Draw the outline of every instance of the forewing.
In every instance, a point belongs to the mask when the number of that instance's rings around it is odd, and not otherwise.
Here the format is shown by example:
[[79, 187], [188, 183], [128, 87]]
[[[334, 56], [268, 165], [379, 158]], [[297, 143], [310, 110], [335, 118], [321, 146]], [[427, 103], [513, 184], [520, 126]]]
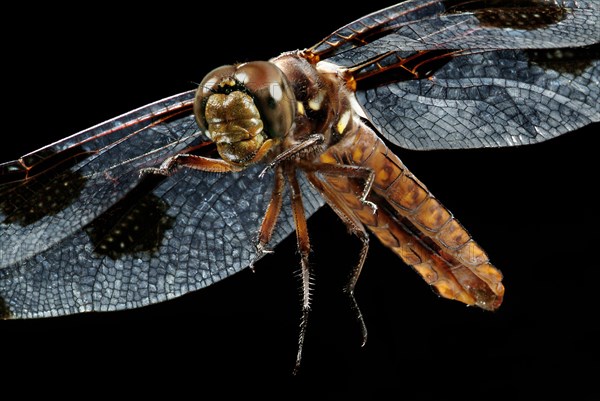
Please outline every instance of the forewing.
[[[502, 1], [489, 0], [475, 1], [447, 0], [433, 1], [420, 0], [403, 2], [396, 6], [362, 18], [330, 36], [326, 43], [337, 43], [337, 47], [329, 49], [328, 60], [337, 64], [348, 66], [359, 64], [389, 51], [415, 51], [449, 49], [453, 50], [462, 49], [533, 49], [579, 47], [597, 43], [600, 39], [600, 3], [592, 1], [570, 1], [536, 0]], [[350, 29], [356, 29], [355, 37], [347, 36], [342, 40], [342, 35], [349, 35]], [[365, 27], [361, 37], [359, 25], [372, 26], [368, 31]], [[317, 52], [324, 46], [315, 46]], [[365, 41], [358, 46], [358, 39]]]
[[194, 90], [162, 100], [115, 118], [57, 142], [25, 156], [18, 160], [0, 165], [0, 270], [20, 263], [52, 247], [63, 239], [79, 230], [113, 205], [140, 182], [139, 172], [141, 168], [155, 165], [170, 155], [176, 154], [202, 138], [191, 112]]
[[600, 120], [600, 21], [600, 3], [593, 1], [575, 1], [531, 0], [509, 1], [415, 0], [404, 2], [364, 17], [340, 29], [309, 50], [320, 58], [349, 68], [357, 84], [357, 97], [373, 123], [387, 139], [405, 148], [420, 150], [510, 146], [540, 142]]

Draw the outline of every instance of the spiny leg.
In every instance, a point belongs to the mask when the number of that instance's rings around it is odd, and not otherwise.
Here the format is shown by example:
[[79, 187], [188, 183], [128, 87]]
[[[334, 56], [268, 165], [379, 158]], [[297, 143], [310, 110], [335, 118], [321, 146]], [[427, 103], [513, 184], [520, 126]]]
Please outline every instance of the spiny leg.
[[310, 292], [311, 290], [311, 273], [308, 261], [310, 249], [310, 244], [306, 219], [301, 196], [300, 188], [294, 170], [288, 170], [286, 175], [290, 184], [291, 194], [291, 205], [296, 229], [297, 245], [301, 258], [301, 269], [300, 273], [302, 296], [302, 313], [298, 343], [298, 349], [294, 371], [294, 375], [299, 370], [308, 320], [311, 304]]
[[354, 291], [368, 253], [369, 245], [369, 236], [362, 223], [347, 207], [344, 202], [340, 201], [333, 190], [313, 173], [306, 173], [309, 180], [321, 193], [330, 207], [345, 224], [351, 234], [356, 235], [362, 243], [358, 262], [353, 268], [349, 276], [347, 284], [344, 286], [343, 291], [349, 298], [356, 319], [360, 327], [362, 338], [361, 347], [366, 344], [368, 332], [364, 319], [354, 295]]
[[[281, 210], [284, 187], [284, 179], [282, 167], [278, 165], [275, 169], [274, 180], [274, 186], [268, 206], [264, 216], [258, 236], [257, 247], [257, 255], [255, 261], [264, 254], [272, 252], [267, 247], [267, 245], [270, 241], [279, 215]], [[253, 269], [254, 261], [250, 267]]]
[[170, 176], [176, 171], [176, 169], [181, 167], [210, 172], [221, 173], [236, 172], [242, 170], [237, 166], [233, 165], [223, 160], [188, 154], [178, 154], [165, 159], [158, 169], [153, 167], [140, 170], [140, 175], [151, 174]]

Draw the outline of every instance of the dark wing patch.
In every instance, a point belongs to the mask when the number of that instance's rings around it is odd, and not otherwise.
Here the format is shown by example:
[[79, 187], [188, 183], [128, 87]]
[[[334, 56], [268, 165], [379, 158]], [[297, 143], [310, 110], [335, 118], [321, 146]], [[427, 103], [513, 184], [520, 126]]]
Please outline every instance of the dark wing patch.
[[[90, 311], [111, 311], [139, 307], [173, 298], [207, 286], [247, 267], [257, 257], [256, 236], [269, 199], [273, 180], [272, 174], [256, 179], [262, 167], [256, 166], [241, 173], [231, 174], [213, 174], [187, 170], [182, 170], [162, 181], [149, 192], [165, 206], [164, 216], [169, 219], [169, 225], [165, 227], [156, 250], [130, 249], [126, 252], [98, 252], [97, 245], [85, 230], [80, 230], [65, 237], [58, 243], [28, 259], [0, 270], [0, 298], [5, 300], [5, 310], [9, 310], [16, 318], [53, 316]], [[272, 241], [273, 246], [295, 230], [287, 196]], [[324, 203], [309, 184], [301, 177], [302, 193], [307, 216], [311, 215]], [[118, 228], [118, 220], [112, 223], [114, 228]]]
[[[506, 49], [537, 48], [563, 48], [590, 45], [598, 42], [598, 26], [600, 22], [600, 3], [588, 0], [543, 1], [529, 0], [516, 2], [510, 1], [409, 0], [363, 17], [339, 29], [308, 50], [312, 54], [337, 64], [347, 66], [356, 65], [390, 51], [411, 51], [443, 49]], [[530, 23], [515, 28], [510, 21], [526, 21]]]
[[22, 262], [44, 251], [85, 226], [117, 202], [140, 182], [139, 172], [142, 168], [157, 165], [168, 156], [179, 152], [202, 139], [202, 134], [198, 129], [191, 111], [191, 102], [194, 96], [194, 90], [154, 103], [118, 117], [62, 140], [14, 161], [0, 165], [0, 269]]
[[167, 214], [169, 205], [151, 192], [165, 177], [154, 175], [146, 175], [135, 188], [84, 228], [93, 245], [93, 253], [108, 256], [115, 260], [130, 254], [145, 252], [157, 255], [167, 231], [172, 229], [174, 219]]

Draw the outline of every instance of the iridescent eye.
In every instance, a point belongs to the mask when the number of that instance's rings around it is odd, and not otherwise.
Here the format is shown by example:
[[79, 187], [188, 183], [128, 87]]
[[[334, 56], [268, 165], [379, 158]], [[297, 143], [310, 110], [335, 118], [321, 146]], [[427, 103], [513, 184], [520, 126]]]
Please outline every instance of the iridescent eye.
[[283, 137], [291, 126], [295, 117], [295, 98], [285, 76], [279, 68], [272, 63], [263, 61], [256, 61], [243, 64], [238, 67], [234, 75], [235, 80], [247, 88], [254, 98], [254, 101], [260, 112], [266, 131], [270, 138]]

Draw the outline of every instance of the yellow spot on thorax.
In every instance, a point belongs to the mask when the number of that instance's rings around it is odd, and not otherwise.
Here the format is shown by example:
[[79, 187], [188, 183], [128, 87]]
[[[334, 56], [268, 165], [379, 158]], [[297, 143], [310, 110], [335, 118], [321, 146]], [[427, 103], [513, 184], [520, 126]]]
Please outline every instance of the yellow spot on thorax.
[[339, 134], [343, 134], [350, 120], [351, 114], [350, 110], [346, 110], [341, 116], [338, 121], [336, 125], [336, 128]]
[[325, 90], [321, 89], [322, 90], [319, 90], [316, 96], [308, 101], [308, 105], [312, 110], [317, 111], [321, 108], [322, 103], [325, 97]]

